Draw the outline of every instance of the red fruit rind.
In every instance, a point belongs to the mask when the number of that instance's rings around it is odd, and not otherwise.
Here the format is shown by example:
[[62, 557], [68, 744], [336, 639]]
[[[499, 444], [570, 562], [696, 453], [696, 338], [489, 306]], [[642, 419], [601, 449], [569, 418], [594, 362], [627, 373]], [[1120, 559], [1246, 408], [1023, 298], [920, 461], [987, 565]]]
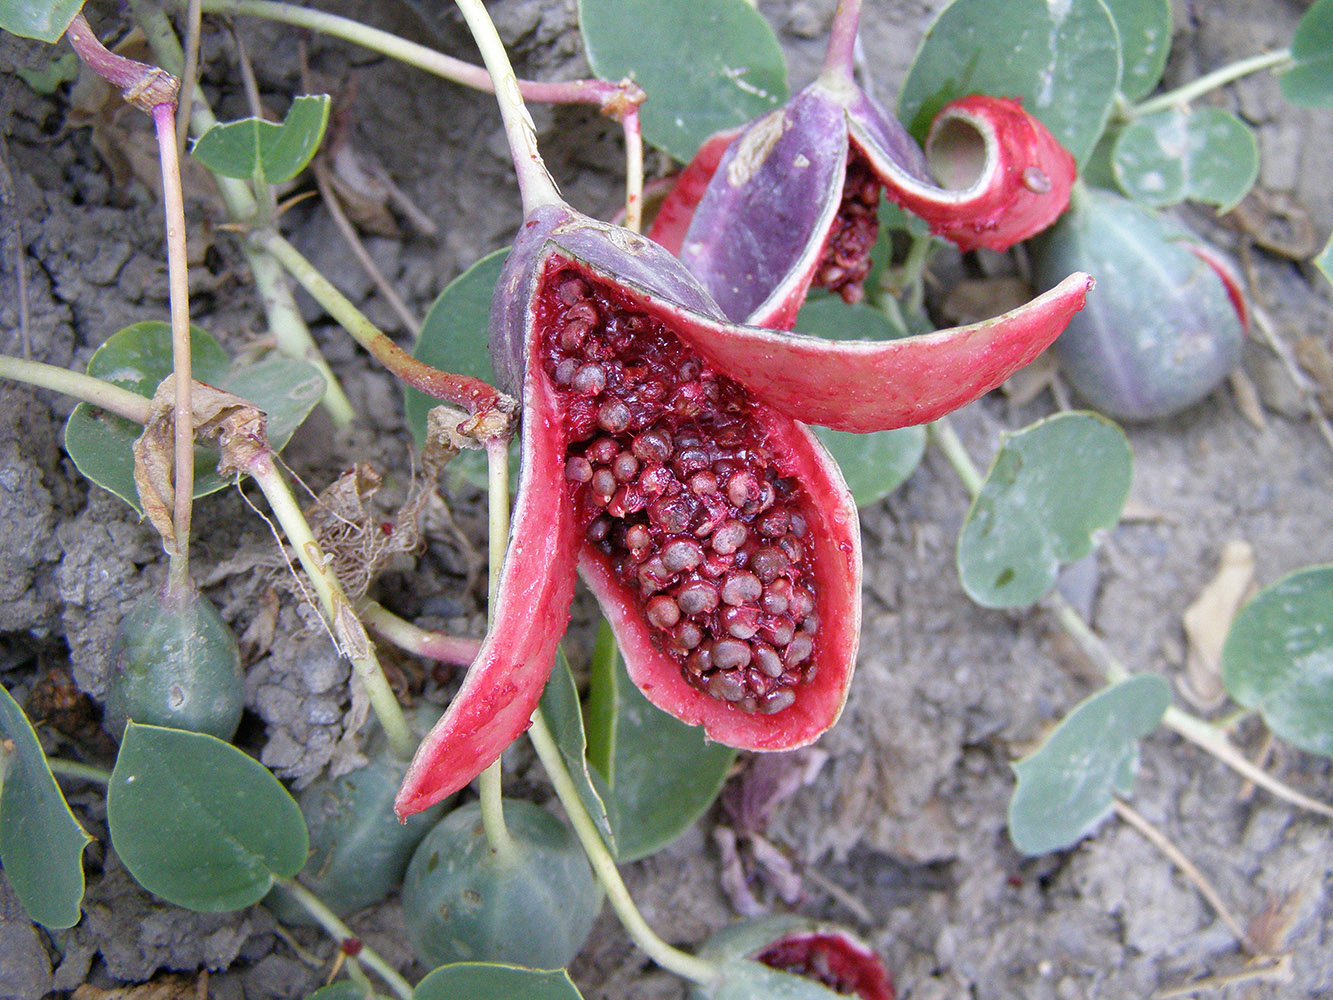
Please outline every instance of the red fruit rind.
[[852, 116], [850, 120], [852, 137], [886, 185], [886, 194], [891, 200], [925, 220], [936, 234], [946, 237], [965, 251], [983, 247], [1002, 251], [1048, 227], [1066, 209], [1077, 167], [1073, 158], [1037, 119], [1025, 111], [1017, 100], [975, 95], [951, 102], [933, 120], [926, 144], [926, 156], [933, 175], [943, 186], [924, 183], [899, 168]]
[[394, 804], [400, 818], [419, 812], [465, 786], [496, 759], [528, 726], [551, 670], [557, 646], [567, 627], [575, 580], [574, 568], [578, 541], [563, 478], [564, 439], [556, 418], [555, 396], [544, 379], [530, 377], [524, 380], [522, 437], [523, 473], [515, 503], [510, 540], [502, 565], [494, 620], [486, 639], [447, 711], [418, 747]]
[[771, 943], [754, 956], [754, 960], [770, 967], [815, 980], [841, 994], [865, 1000], [895, 1000], [895, 990], [881, 960], [875, 952], [841, 931], [827, 929], [816, 931], [790, 934]]
[[680, 332], [709, 363], [797, 421], [853, 432], [868, 432], [933, 421], [989, 391], [1032, 360], [1060, 335], [1072, 315], [1081, 309], [1094, 280], [1080, 271], [1029, 303], [1002, 315], [979, 323], [887, 342], [833, 341], [752, 327], [695, 325]]
[[1187, 249], [1211, 268], [1222, 282], [1229, 300], [1239, 319], [1243, 331], [1249, 331], [1249, 310], [1240, 279], [1230, 262], [1214, 249], [1199, 243], [1187, 243]]

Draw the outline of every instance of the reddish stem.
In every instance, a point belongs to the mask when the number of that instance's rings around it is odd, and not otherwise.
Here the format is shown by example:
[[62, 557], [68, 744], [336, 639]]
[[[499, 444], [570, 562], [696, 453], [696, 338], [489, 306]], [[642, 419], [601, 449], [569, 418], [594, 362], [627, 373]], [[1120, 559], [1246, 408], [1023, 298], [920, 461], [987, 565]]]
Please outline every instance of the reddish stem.
[[125, 100], [141, 110], [151, 114], [154, 108], [167, 103], [174, 109], [179, 85], [175, 77], [160, 68], [118, 55], [106, 49], [83, 16], [79, 13], [66, 31], [66, 38], [84, 63], [97, 74], [121, 89]]
[[853, 81], [854, 57], [862, 0], [840, 0], [832, 21], [828, 45], [820, 77], [823, 82], [850, 85]]

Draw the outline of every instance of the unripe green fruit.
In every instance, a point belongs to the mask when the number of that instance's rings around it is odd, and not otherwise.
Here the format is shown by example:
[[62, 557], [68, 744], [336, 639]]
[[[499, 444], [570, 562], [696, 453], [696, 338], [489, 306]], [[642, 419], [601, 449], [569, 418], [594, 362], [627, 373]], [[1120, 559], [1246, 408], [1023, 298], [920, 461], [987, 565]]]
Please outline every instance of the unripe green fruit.
[[106, 690], [104, 726], [118, 740], [126, 721], [201, 732], [229, 741], [235, 733], [243, 710], [244, 692], [239, 648], [233, 635], [210, 601], [193, 590], [182, 599], [151, 592], [143, 597], [125, 617], [117, 631], [112, 650], [114, 672]]
[[1076, 197], [1067, 213], [1033, 245], [1037, 281], [1048, 288], [1071, 270], [1085, 270], [1094, 276], [1097, 285], [1052, 348], [1069, 383], [1089, 404], [1106, 415], [1123, 420], [1148, 420], [1174, 415], [1202, 399], [1240, 362], [1242, 324], [1220, 273], [1189, 249], [1190, 234], [1169, 226], [1161, 216], [1117, 194], [1089, 188]]
[[544, 969], [565, 967], [583, 946], [601, 902], [593, 873], [573, 833], [551, 813], [523, 800], [504, 800], [504, 818], [515, 849], [509, 860], [492, 850], [483, 827], [479, 802], [473, 802], [451, 813], [429, 833], [414, 853], [403, 884], [402, 901], [409, 937], [418, 956], [429, 968], [458, 961], [499, 962]]

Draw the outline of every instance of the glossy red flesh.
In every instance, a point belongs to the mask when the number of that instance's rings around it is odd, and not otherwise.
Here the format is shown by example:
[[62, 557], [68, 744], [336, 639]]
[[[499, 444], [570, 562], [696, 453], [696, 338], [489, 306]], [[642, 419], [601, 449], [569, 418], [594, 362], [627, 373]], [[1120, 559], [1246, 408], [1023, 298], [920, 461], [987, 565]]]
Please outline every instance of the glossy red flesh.
[[895, 1000], [895, 990], [878, 956], [861, 947], [844, 935], [833, 933], [800, 933], [790, 935], [772, 943], [754, 958], [762, 964], [816, 981], [837, 993], [862, 1000]]
[[743, 711], [771, 714], [791, 706], [814, 674], [819, 631], [812, 557], [808, 549], [809, 501], [794, 479], [779, 474], [765, 425], [753, 417], [754, 401], [746, 389], [709, 368], [659, 320], [644, 314], [556, 261], [544, 281], [542, 364], [556, 394], [567, 445], [565, 472], [578, 528], [607, 561], [619, 585], [636, 597], [655, 646], [675, 661], [688, 684]]

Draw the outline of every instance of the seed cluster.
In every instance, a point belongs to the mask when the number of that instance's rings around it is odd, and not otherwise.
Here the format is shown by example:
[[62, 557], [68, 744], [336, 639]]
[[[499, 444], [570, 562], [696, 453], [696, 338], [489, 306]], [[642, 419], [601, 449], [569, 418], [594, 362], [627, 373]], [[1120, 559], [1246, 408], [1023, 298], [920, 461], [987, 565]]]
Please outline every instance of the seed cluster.
[[765, 433], [751, 413], [754, 405], [745, 388], [706, 367], [661, 321], [628, 308], [570, 268], [548, 275], [548, 316], [542, 363], [560, 397], [568, 443], [565, 472], [585, 537], [606, 555], [619, 582], [637, 595], [657, 646], [679, 664], [684, 678], [695, 687], [746, 712], [775, 713], [794, 703], [798, 686], [814, 678], [818, 624], [802, 492], [795, 480], [779, 475]]
[[862, 154], [853, 149], [849, 151], [842, 200], [826, 242], [822, 259], [815, 272], [814, 284], [839, 295], [851, 305], [864, 298], [864, 283], [871, 266], [870, 253], [878, 236], [878, 208], [881, 195], [881, 184]]

